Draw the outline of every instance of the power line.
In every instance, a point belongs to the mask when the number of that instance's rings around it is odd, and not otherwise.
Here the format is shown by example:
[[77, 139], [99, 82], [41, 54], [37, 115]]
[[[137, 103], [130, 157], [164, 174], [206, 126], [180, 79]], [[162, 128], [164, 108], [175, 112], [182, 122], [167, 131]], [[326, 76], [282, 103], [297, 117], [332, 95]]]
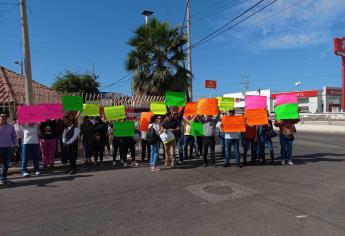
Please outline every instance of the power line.
[[224, 0], [213, 4], [208, 5], [207, 7], [197, 12], [192, 16], [193, 18], [203, 14], [208, 11], [212, 11], [213, 8], [217, 8], [221, 5], [224, 5], [224, 2], [226, 6], [229, 2], [226, 2], [229, 0]]
[[[267, 4], [263, 7], [251, 14], [240, 21], [220, 32], [217, 30], [218, 32], [212, 36], [205, 37], [203, 37], [207, 39], [201, 40], [200, 40], [191, 47], [194, 48], [200, 46], [205, 43], [219, 36], [224, 33], [240, 24], [250, 18], [262, 11], [271, 5], [278, 1], [279, 0], [274, 0]], [[244, 13], [240, 14], [243, 15], [243, 14]], [[247, 11], [248, 13], [248, 10]]]
[[[226, 23], [222, 26], [215, 30], [209, 34], [205, 36], [195, 43], [194, 45], [197, 45], [205, 40], [206, 40], [210, 37], [223, 29], [245, 14], [253, 9], [260, 4], [266, 0], [260, 0], [252, 6], [243, 12], [239, 15], [235, 17]], [[193, 48], [193, 45], [192, 46]]]
[[3, 17], [5, 12], [10, 12], [17, 8], [20, 4], [19, 3], [15, 4], [8, 4], [10, 3], [6, 4], [6, 5], [10, 6], [10, 5], [14, 7], [12, 7], [7, 9], [1, 10], [0, 11], [0, 17]]
[[127, 74], [121, 77], [121, 78], [114, 82], [108, 85], [102, 87], [101, 89], [103, 89], [111, 87], [118, 84], [120, 82], [125, 79], [133, 73], [129, 72]]

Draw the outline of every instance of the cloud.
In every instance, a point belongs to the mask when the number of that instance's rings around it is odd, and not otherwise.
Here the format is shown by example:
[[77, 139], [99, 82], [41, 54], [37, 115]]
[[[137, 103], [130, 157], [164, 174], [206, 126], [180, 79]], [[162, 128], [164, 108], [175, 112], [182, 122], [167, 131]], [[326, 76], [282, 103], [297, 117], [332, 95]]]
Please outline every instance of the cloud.
[[[250, 46], [260, 50], [275, 49], [282, 49], [307, 47], [324, 45], [330, 43], [329, 41], [339, 28], [339, 24], [343, 28], [345, 33], [344, 20], [341, 19], [345, 14], [345, 0], [279, 0], [249, 20], [242, 23], [238, 26], [224, 34], [216, 40], [219, 42], [233, 40], [241, 42], [245, 41], [252, 42]], [[229, 9], [223, 12], [223, 17], [217, 23], [218, 27], [231, 19], [236, 15], [253, 5], [257, 0], [247, 1], [247, 2], [238, 7]], [[265, 1], [256, 8], [257, 10], [271, 1]]]

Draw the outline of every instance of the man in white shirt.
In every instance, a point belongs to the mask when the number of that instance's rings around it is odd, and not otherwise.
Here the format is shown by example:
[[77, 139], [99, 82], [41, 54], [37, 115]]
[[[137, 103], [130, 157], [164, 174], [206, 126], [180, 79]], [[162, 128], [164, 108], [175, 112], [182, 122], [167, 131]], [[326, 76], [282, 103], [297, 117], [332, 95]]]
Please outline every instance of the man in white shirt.
[[74, 123], [74, 119], [72, 116], [68, 115], [69, 116], [66, 116], [64, 120], [66, 125], [66, 127], [63, 132], [63, 136], [62, 136], [64, 147], [64, 154], [65, 156], [68, 160], [70, 164], [70, 169], [68, 173], [72, 175], [76, 173], [76, 161], [78, 153], [78, 137], [80, 132], [79, 128], [75, 127]]
[[39, 141], [38, 128], [38, 124], [30, 123], [29, 124], [23, 125], [22, 130], [23, 128], [23, 135], [22, 156], [22, 163], [21, 170], [22, 176], [26, 177], [29, 176], [28, 169], [27, 171], [28, 156], [32, 157], [34, 167], [34, 171], [36, 175], [36, 176], [40, 175], [39, 166]]

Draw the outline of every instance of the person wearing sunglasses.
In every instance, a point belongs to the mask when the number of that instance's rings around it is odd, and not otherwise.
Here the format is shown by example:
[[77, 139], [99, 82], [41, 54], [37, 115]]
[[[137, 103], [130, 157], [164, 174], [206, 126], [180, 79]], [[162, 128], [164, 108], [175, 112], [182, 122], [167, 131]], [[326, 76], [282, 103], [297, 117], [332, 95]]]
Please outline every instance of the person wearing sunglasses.
[[4, 112], [1, 112], [0, 117], [0, 160], [2, 160], [3, 164], [2, 171], [0, 179], [0, 185], [2, 185], [8, 183], [7, 174], [9, 166], [9, 162], [11, 158], [12, 154], [12, 151], [13, 147], [17, 146], [17, 142], [15, 130], [13, 126], [14, 125], [9, 124], [8, 121], [8, 113]]

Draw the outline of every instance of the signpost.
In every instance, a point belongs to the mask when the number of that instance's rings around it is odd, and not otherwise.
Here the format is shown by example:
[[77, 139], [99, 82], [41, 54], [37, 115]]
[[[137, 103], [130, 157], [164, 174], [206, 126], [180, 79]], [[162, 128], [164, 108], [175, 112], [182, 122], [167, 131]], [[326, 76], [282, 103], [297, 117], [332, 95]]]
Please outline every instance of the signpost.
[[344, 113], [345, 109], [345, 38], [334, 38], [334, 53], [337, 55], [342, 57], [342, 110]]
[[[213, 89], [215, 90], [216, 88], [216, 84], [217, 86], [216, 80], [205, 80], [205, 88]], [[210, 92], [210, 98], [212, 94], [211, 93], [211, 89]]]

